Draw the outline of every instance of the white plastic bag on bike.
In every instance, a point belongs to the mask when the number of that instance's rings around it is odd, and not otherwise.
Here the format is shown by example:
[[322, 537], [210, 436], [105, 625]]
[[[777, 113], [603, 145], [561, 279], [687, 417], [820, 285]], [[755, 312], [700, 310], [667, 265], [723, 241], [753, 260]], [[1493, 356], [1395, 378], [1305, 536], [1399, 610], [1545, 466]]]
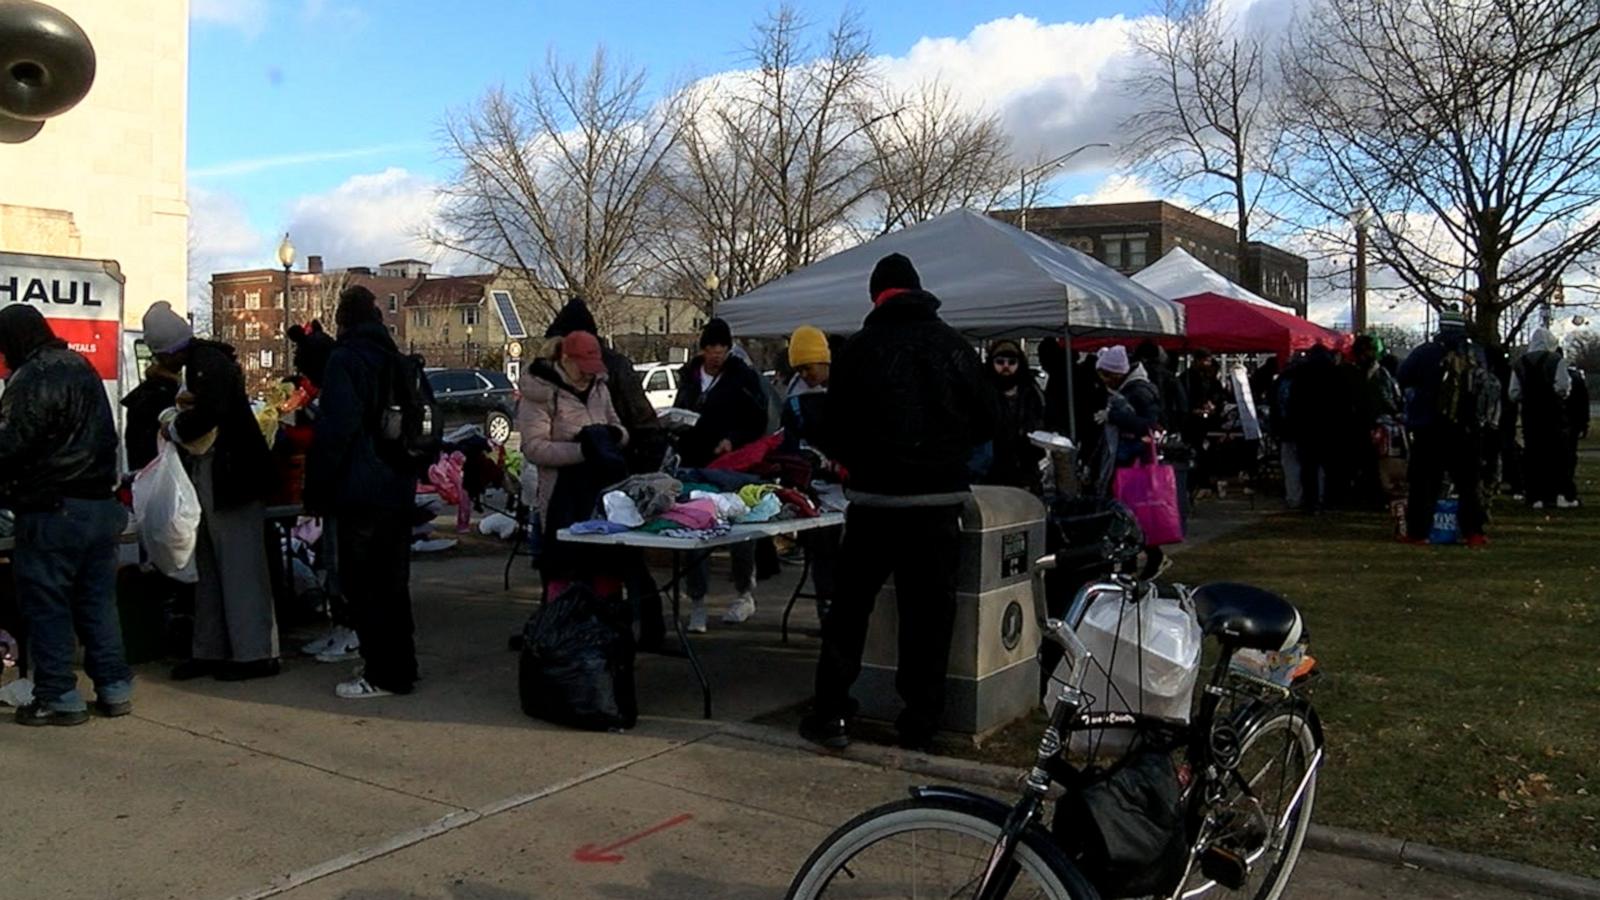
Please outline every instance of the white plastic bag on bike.
[[132, 484], [134, 514], [141, 546], [152, 566], [169, 577], [188, 584], [198, 580], [194, 557], [202, 511], [195, 489], [181, 462], [177, 446], [160, 438], [158, 456], [136, 475]]
[[[1203, 636], [1192, 610], [1179, 599], [1158, 596], [1153, 586], [1142, 600], [1130, 603], [1120, 590], [1104, 592], [1089, 608], [1077, 633], [1093, 657], [1083, 682], [1083, 690], [1095, 699], [1090, 716], [1135, 713], [1179, 723], [1188, 723], [1200, 665]], [[1115, 755], [1127, 750], [1137, 730], [1125, 727], [1076, 731], [1071, 735], [1071, 751], [1082, 754]]]

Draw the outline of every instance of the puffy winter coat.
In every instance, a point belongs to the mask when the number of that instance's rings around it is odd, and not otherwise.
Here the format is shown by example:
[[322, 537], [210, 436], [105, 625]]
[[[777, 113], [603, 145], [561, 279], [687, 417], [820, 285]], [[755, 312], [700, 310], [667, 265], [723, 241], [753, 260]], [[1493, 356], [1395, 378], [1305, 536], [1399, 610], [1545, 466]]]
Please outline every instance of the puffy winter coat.
[[63, 498], [102, 499], [111, 497], [117, 480], [117, 435], [108, 400], [98, 374], [84, 357], [57, 341], [51, 340], [20, 353], [16, 347], [4, 348], [15, 369], [0, 400], [0, 494], [16, 511], [45, 511], [55, 508]]
[[850, 488], [857, 494], [904, 497], [964, 492], [970, 488], [968, 463], [977, 447], [994, 439], [996, 403], [980, 360], [970, 344], [938, 317], [939, 299], [924, 291], [906, 290], [884, 300], [866, 316], [863, 328], [835, 354], [827, 397], [827, 432], [823, 449], [851, 472]]
[[538, 466], [539, 474], [536, 507], [542, 516], [546, 516], [561, 469], [582, 464], [585, 460], [578, 432], [591, 425], [614, 426], [621, 432], [623, 445], [627, 443], [627, 431], [613, 405], [604, 376], [597, 378], [586, 391], [579, 391], [568, 379], [560, 366], [546, 360], [537, 360], [525, 370], [520, 380], [521, 397], [517, 411], [517, 425], [521, 438], [521, 450], [527, 460]]

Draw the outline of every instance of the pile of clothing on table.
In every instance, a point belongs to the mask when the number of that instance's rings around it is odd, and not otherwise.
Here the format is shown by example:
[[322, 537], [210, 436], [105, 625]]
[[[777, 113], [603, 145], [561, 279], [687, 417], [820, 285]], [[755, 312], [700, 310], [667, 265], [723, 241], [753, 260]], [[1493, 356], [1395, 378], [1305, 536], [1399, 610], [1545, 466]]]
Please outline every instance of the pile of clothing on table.
[[781, 434], [751, 443], [719, 458], [705, 468], [676, 468], [672, 471], [633, 476], [602, 491], [594, 519], [571, 526], [574, 534], [606, 534], [635, 531], [685, 539], [709, 539], [728, 533], [732, 526], [817, 517], [824, 511], [842, 508], [843, 493], [836, 486], [812, 482], [813, 465], [801, 455], [780, 452]]

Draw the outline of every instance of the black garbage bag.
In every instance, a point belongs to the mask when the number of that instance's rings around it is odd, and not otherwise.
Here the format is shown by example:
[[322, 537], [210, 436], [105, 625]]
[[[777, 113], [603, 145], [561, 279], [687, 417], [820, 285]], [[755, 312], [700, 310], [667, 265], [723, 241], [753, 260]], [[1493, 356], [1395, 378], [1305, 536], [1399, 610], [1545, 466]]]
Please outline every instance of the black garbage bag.
[[1182, 877], [1188, 854], [1180, 802], [1180, 786], [1170, 753], [1159, 749], [1133, 750], [1110, 770], [1090, 770], [1059, 800], [1052, 824], [1053, 837], [1105, 899], [1169, 895]]
[[574, 583], [559, 595], [544, 602], [525, 624], [519, 668], [519, 695], [524, 714], [559, 724], [590, 730], [630, 729], [638, 721], [633, 669], [634, 650], [629, 611], [620, 599], [599, 598], [586, 584]]

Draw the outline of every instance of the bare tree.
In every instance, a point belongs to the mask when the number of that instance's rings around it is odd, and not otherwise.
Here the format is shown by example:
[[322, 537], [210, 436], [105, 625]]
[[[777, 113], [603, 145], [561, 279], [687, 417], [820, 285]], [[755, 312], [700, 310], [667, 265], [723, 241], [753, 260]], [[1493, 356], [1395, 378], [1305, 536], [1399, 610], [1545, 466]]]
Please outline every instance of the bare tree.
[[[977, 113], [964, 109], [947, 85], [930, 79], [903, 95], [887, 95], [874, 107], [868, 107], [866, 135], [870, 143], [881, 216], [875, 232], [882, 234], [962, 207], [991, 208], [997, 204], [1016, 174], [1008, 138], [995, 115]], [[879, 115], [877, 110], [894, 110], [888, 116]]]
[[849, 219], [876, 186], [870, 148], [863, 135], [886, 112], [862, 114], [877, 86], [871, 59], [870, 37], [854, 13], [844, 13], [817, 44], [812, 41], [809, 27], [794, 8], [784, 4], [758, 25], [749, 53], [750, 68], [733, 88], [730, 111], [725, 115], [735, 150], [746, 162], [775, 221], [779, 237], [780, 274], [801, 268], [830, 252]]
[[452, 116], [445, 126], [445, 150], [458, 169], [445, 189], [439, 225], [429, 237], [438, 245], [519, 273], [532, 283], [582, 295], [598, 306], [632, 289], [650, 270], [641, 235], [652, 192], [659, 188], [662, 163], [676, 142], [679, 118], [652, 106], [646, 99], [644, 70], [615, 63], [599, 48], [585, 69], [563, 62], [552, 51], [521, 93], [492, 88], [470, 109]]
[[1435, 309], [1469, 296], [1466, 312], [1479, 339], [1494, 346], [1517, 331], [1569, 269], [1592, 265], [1600, 236], [1600, 17], [1594, 0], [1327, 0], [1314, 7], [1283, 56], [1290, 154], [1298, 161], [1289, 186], [1312, 211], [1335, 219], [1354, 209], [1371, 209], [1371, 253]]
[[1165, 0], [1158, 15], [1132, 36], [1136, 59], [1120, 86], [1140, 108], [1121, 124], [1127, 136], [1122, 153], [1126, 165], [1164, 189], [1199, 194], [1203, 206], [1225, 210], [1235, 220], [1241, 281], [1252, 290], [1260, 290], [1259, 273], [1246, 271], [1247, 248], [1255, 215], [1276, 167], [1279, 148], [1273, 113], [1276, 91], [1269, 81], [1266, 51], [1260, 38], [1244, 30], [1219, 0]]

